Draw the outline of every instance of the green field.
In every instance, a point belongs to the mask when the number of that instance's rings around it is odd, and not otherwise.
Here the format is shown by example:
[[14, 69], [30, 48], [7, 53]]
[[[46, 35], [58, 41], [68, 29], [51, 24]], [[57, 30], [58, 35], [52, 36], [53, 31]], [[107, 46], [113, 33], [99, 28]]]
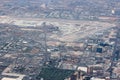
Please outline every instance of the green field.
[[75, 71], [70, 70], [66, 70], [53, 68], [43, 68], [39, 75], [38, 77], [37, 75], [37, 80], [40, 80], [42, 78], [45, 80], [63, 80], [68, 77], [72, 75], [74, 72]]

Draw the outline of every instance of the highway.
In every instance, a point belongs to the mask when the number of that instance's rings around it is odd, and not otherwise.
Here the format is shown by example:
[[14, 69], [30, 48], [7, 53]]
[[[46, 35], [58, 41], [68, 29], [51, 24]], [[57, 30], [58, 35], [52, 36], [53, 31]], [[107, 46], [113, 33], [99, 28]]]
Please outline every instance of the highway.
[[119, 54], [116, 53], [119, 52], [119, 48], [118, 50], [119, 46], [118, 48], [119, 44], [118, 44], [120, 39], [119, 35], [120, 37], [120, 31], [119, 33], [120, 28], [119, 27], [115, 27], [117, 28], [117, 33], [116, 37], [115, 42], [113, 53], [111, 59], [110, 74], [110, 80], [114, 79], [113, 78], [113, 70], [114, 64], [117, 60], [118, 57], [119, 59]]

